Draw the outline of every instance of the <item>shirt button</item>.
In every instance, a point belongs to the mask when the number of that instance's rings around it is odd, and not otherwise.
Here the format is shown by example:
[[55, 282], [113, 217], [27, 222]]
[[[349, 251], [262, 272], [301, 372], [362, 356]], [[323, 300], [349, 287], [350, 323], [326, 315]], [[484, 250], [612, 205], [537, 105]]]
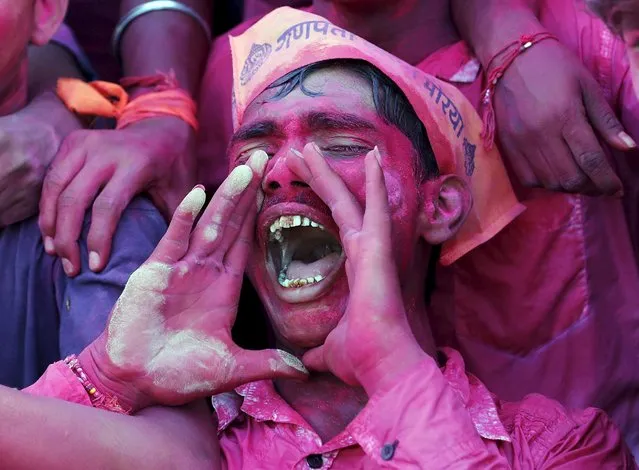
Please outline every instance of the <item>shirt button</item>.
[[318, 469], [322, 468], [323, 464], [323, 459], [321, 455], [316, 454], [312, 454], [308, 456], [307, 456], [306, 460], [309, 467], [313, 469]]
[[398, 441], [393, 442], [392, 444], [388, 443], [386, 444], [382, 447], [381, 452], [381, 457], [384, 461], [388, 461], [392, 459], [393, 458], [396, 447], [398, 445]]

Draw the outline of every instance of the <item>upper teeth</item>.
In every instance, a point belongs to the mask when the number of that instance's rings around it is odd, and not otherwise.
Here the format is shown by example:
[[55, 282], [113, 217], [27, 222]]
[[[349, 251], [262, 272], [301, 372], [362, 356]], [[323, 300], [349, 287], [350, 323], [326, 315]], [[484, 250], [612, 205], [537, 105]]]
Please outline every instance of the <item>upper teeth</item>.
[[302, 226], [309, 226], [318, 228], [323, 230], [324, 226], [304, 216], [298, 215], [285, 215], [281, 216], [272, 223], [269, 229], [272, 234], [275, 234], [274, 238], [279, 239], [277, 234], [281, 229], [288, 228], [292, 228]]

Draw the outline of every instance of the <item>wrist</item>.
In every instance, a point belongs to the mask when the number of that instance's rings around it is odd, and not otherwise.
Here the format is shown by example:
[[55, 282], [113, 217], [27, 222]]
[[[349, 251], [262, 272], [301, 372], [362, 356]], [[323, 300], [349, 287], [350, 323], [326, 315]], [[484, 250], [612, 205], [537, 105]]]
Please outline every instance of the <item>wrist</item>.
[[88, 379], [99, 393], [109, 398], [115, 399], [121, 408], [131, 413], [134, 413], [150, 405], [145, 402], [143, 395], [139, 392], [133, 384], [122, 377], [118, 369], [109, 359], [106, 353], [103, 336], [100, 337], [84, 349], [78, 356], [79, 363]]
[[376, 362], [375, 366], [363, 373], [359, 375], [359, 381], [366, 392], [369, 398], [377, 394], [388, 390], [394, 386], [400, 378], [416, 368], [425, 360], [429, 357], [414, 340], [394, 349], [381, 360]]
[[532, 35], [547, 32], [527, 3], [517, 0], [511, 0], [509, 6], [504, 8], [501, 4], [493, 14], [484, 12], [471, 21], [481, 22], [481, 18], [485, 18], [484, 24], [479, 24], [470, 30], [478, 32], [468, 38], [474, 50], [477, 57], [483, 66], [487, 67], [492, 58], [507, 45], [516, 41], [523, 35]]

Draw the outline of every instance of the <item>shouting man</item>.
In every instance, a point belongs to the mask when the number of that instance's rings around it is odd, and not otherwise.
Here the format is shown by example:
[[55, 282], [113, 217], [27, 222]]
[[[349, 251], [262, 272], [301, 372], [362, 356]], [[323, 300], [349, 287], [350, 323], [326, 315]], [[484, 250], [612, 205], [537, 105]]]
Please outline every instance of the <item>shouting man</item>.
[[[475, 377], [466, 374], [461, 356], [452, 349], [437, 349], [431, 333], [423, 286], [431, 279], [430, 261], [442, 244], [442, 261], [451, 261], [483, 242], [521, 211], [497, 155], [477, 148], [481, 125], [470, 104], [450, 86], [416, 70], [320, 17], [285, 9], [274, 13], [284, 32], [274, 29], [268, 17], [233, 42], [236, 129], [229, 152], [232, 171], [195, 225], [206, 199], [202, 186], [194, 188], [178, 208], [167, 231], [148, 261], [132, 275], [102, 335], [78, 356], [52, 365], [41, 379], [25, 393], [0, 388], [0, 422], [36, 432], [28, 442], [18, 433], [0, 435], [0, 453], [12, 467], [84, 468], [89, 457], [94, 465], [129, 468], [149, 457], [148, 450], [183, 442], [178, 467], [218, 469], [389, 468], [635, 468], [618, 430], [600, 410], [569, 412], [553, 401], [534, 394], [517, 403], [500, 402]], [[278, 350], [246, 351], [231, 342], [243, 272], [249, 275], [267, 310]], [[206, 451], [185, 437], [211, 432], [212, 419], [174, 434], [147, 421], [144, 408], [154, 404], [180, 405], [213, 394], [218, 436], [211, 435]], [[83, 406], [28, 395], [51, 395]], [[84, 429], [99, 423], [99, 439]]]

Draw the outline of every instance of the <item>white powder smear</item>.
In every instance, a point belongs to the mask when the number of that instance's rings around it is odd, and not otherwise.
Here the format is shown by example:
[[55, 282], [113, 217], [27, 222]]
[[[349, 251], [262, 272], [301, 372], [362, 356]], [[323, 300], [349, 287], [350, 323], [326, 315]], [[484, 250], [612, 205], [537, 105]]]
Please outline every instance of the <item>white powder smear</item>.
[[114, 308], [108, 327], [107, 353], [114, 364], [122, 366], [127, 362], [145, 362], [145, 357], [132, 357], [125, 353], [125, 348], [128, 343], [136, 340], [131, 338], [142, 337], [139, 341], [146, 342], [151, 346], [160, 339], [163, 329], [162, 318], [160, 310], [164, 302], [162, 291], [166, 289], [172, 270], [171, 266], [156, 262], [151, 262], [142, 266], [131, 275], [123, 291]]
[[251, 168], [246, 165], [240, 165], [235, 167], [223, 183], [221, 188], [227, 196], [231, 197], [239, 194], [245, 190], [251, 182], [253, 175]]
[[264, 173], [265, 168], [268, 161], [268, 155], [262, 150], [257, 150], [252, 154], [247, 163], [248, 166], [253, 170], [255, 174], [261, 177]]
[[217, 239], [218, 235], [218, 226], [215, 224], [211, 224], [206, 227], [204, 231], [203, 236], [206, 241], [210, 243], [214, 242]]
[[[183, 330], [181, 331], [166, 332], [167, 340], [162, 344], [163, 350], [151, 359], [147, 366], [147, 373], [154, 376], [154, 384], [160, 387], [181, 392], [185, 394], [196, 392], [209, 392], [213, 393], [220, 383], [225, 383], [229, 377], [224, 375], [215, 380], [210, 380], [214, 370], [218, 374], [230, 374], [234, 366], [234, 360], [226, 345], [222, 342], [208, 337], [201, 333], [194, 330]], [[216, 360], [220, 361], [219, 365], [215, 365]]]
[[200, 187], [196, 187], [190, 191], [180, 204], [178, 210], [186, 212], [190, 212], [193, 216], [197, 216], [203, 207], [206, 201], [206, 195], [204, 190]]

